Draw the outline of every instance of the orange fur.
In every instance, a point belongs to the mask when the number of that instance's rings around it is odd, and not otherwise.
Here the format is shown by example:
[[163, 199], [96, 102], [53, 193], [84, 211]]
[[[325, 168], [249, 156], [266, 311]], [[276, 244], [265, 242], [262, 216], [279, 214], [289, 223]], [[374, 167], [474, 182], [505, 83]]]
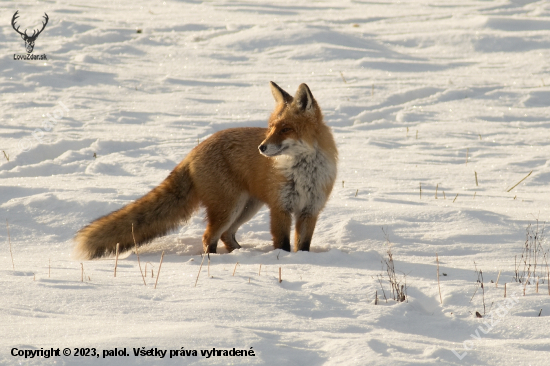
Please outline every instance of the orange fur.
[[324, 124], [321, 111], [306, 85], [302, 83], [294, 99], [272, 82], [271, 87], [276, 101], [276, 107], [269, 120], [268, 128], [234, 128], [217, 132], [193, 149], [161, 184], [143, 197], [116, 211], [98, 219], [79, 231], [75, 237], [76, 244], [75, 253], [78, 258], [91, 259], [113, 254], [118, 242], [121, 250], [131, 250], [134, 245], [131, 230], [133, 223], [137, 245], [141, 245], [176, 228], [180, 223], [188, 219], [200, 204], [206, 208], [207, 228], [202, 238], [205, 252], [215, 253], [220, 238], [229, 251], [240, 247], [235, 238], [236, 229], [248, 220], [265, 204], [271, 209], [271, 229], [274, 247], [290, 251], [290, 227], [293, 214], [296, 218], [295, 250], [308, 250], [317, 218], [330, 194], [335, 180], [337, 156], [336, 146], [329, 127]]

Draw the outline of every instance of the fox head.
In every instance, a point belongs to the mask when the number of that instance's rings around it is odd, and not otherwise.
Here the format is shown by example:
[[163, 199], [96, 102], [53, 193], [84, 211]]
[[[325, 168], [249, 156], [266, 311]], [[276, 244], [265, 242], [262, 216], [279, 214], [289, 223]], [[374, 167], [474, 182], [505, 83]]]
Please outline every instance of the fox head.
[[321, 111], [309, 88], [306, 84], [301, 84], [298, 89], [294, 97], [291, 96], [274, 82], [270, 82], [272, 93], [276, 102], [276, 106], [268, 122], [268, 127], [265, 139], [258, 147], [261, 154], [270, 157], [281, 155], [295, 155], [308, 150], [314, 150], [323, 124], [323, 119]]

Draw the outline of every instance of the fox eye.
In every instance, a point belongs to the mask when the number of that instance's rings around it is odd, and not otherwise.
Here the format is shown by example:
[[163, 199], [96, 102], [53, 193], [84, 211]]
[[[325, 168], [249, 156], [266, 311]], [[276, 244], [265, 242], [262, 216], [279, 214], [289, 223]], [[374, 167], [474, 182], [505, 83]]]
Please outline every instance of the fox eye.
[[280, 134], [284, 134], [292, 131], [292, 128], [287, 128], [289, 127], [285, 128], [284, 128], [280, 130]]

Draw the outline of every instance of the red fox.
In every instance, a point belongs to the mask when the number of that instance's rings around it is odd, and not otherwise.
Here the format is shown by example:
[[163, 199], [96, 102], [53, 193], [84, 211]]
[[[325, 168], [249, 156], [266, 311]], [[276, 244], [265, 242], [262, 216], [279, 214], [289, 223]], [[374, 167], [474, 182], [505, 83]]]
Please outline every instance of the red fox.
[[134, 249], [134, 237], [137, 245], [141, 245], [174, 229], [189, 218], [200, 205], [205, 206], [207, 225], [202, 241], [205, 253], [215, 253], [220, 238], [229, 252], [240, 247], [234, 236], [239, 227], [254, 216], [264, 204], [269, 207], [271, 214], [271, 231], [274, 247], [290, 252], [290, 230], [293, 215], [295, 219], [295, 250], [308, 251], [318, 216], [330, 195], [337, 173], [337, 149], [331, 130], [323, 121], [322, 113], [308, 86], [302, 83], [293, 97], [271, 81], [271, 90], [277, 105], [269, 118], [268, 128], [233, 128], [217, 132], [194, 148], [161, 184], [144, 196], [122, 208], [98, 219], [80, 230], [75, 237], [75, 256], [82, 259], [91, 259], [114, 254], [118, 242], [120, 252]]

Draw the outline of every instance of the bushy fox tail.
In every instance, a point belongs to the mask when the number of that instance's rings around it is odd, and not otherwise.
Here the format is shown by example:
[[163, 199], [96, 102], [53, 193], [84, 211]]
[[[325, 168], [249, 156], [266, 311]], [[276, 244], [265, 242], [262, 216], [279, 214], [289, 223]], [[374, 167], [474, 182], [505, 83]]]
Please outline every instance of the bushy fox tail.
[[115, 254], [117, 242], [121, 253], [134, 248], [134, 240], [132, 234], [132, 224], [134, 229], [135, 242], [138, 246], [146, 243], [157, 237], [165, 234], [189, 218], [198, 207], [199, 200], [190, 175], [188, 164], [185, 159], [178, 165], [162, 183], [144, 196], [118, 210], [97, 219], [79, 231], [75, 237], [76, 244], [73, 255], [80, 259], [92, 259]]

